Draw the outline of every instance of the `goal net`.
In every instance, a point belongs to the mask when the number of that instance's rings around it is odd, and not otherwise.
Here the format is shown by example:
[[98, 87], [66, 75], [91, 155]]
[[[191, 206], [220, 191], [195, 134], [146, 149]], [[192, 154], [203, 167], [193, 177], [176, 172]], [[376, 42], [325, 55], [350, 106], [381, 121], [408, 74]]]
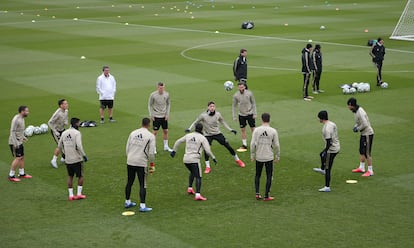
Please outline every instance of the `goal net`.
[[414, 41], [414, 1], [412, 0], [408, 0], [403, 12], [391, 36], [390, 35], [390, 39], [401, 40]]

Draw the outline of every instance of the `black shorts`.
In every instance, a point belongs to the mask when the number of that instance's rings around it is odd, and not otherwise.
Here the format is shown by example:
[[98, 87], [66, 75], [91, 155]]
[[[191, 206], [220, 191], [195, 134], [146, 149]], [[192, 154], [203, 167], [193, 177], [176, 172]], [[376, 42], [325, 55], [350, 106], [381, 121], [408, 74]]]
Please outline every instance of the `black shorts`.
[[62, 134], [65, 130], [61, 131], [58, 131], [59, 135], [58, 136], [56, 135], [55, 134], [53, 131], [52, 129], [51, 132], [53, 138], [57, 145]]
[[20, 145], [16, 148], [15, 149], [14, 145], [10, 145], [11, 152], [13, 157], [23, 157], [24, 155], [24, 148], [22, 143], [21, 145]]
[[164, 118], [160, 118], [154, 117], [153, 126], [153, 130], [159, 130], [161, 126], [163, 130], [168, 129], [168, 120], [167, 120]]
[[253, 114], [247, 116], [243, 116], [239, 115], [239, 120], [240, 128], [242, 128], [246, 127], [247, 123], [248, 123], [251, 128], [252, 128], [256, 126], [255, 123], [255, 119], [253, 118]]
[[112, 109], [114, 104], [114, 100], [100, 100], [100, 108], [105, 109], [106, 107], [110, 109]]
[[83, 176], [83, 163], [81, 162], [77, 162], [79, 163], [70, 164], [66, 164], [68, 175], [68, 176], [73, 177], [75, 175], [79, 178]]
[[371, 152], [372, 148], [373, 140], [374, 135], [373, 134], [368, 136], [361, 135], [360, 140], [360, 144], [359, 151], [361, 155], [365, 155], [366, 158], [371, 157]]
[[218, 134], [209, 136], [205, 136], [211, 146], [213, 140], [216, 140], [219, 144], [224, 145], [228, 142], [227, 141], [223, 134], [222, 133]]

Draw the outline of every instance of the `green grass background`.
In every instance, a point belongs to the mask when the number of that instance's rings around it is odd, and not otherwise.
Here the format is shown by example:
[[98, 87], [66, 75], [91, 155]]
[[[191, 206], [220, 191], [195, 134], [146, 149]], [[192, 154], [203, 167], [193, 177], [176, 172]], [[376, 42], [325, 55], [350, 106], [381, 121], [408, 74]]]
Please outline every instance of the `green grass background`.
[[[0, 175], [0, 239], [1, 247], [337, 247], [413, 247], [413, 207], [414, 173], [411, 152], [413, 146], [414, 42], [388, 40], [406, 3], [398, 0], [322, 1], [223, 0], [209, 1], [106, 1], [102, 0], [54, 1], [2, 0], [0, 6], [0, 88]], [[208, 101], [214, 100], [229, 125], [238, 130], [238, 123], [231, 120], [231, 93], [223, 91], [223, 81], [232, 80], [231, 65], [241, 47], [248, 49], [249, 69], [249, 87], [256, 97], [258, 112], [271, 112], [273, 126], [279, 131], [282, 152], [280, 164], [276, 165], [272, 194], [277, 198], [273, 203], [254, 200], [254, 167], [247, 152], [238, 154], [248, 165], [243, 169], [238, 167], [224, 148], [213, 142], [212, 148], [219, 162], [208, 175], [204, 175], [202, 193], [210, 200], [197, 203], [185, 193], [188, 173], [182, 163], [183, 146], [173, 160], [162, 149], [162, 137], [158, 135], [157, 172], [148, 179], [147, 205], [154, 208], [153, 212], [127, 217], [122, 216], [126, 178], [125, 144], [129, 133], [139, 126], [140, 120], [147, 115], [147, 102], [149, 94], [156, 89], [156, 82], [163, 81], [171, 95], [170, 146], [205, 108]], [[63, 164], [56, 171], [49, 164], [55, 145], [49, 135], [32, 136], [26, 144], [26, 171], [33, 175], [33, 179], [14, 184], [6, 180], [12, 158], [7, 144], [11, 119], [21, 104], [30, 106], [30, 114], [25, 125], [46, 123], [56, 108], [59, 97], [69, 99], [70, 117], [78, 117], [84, 120], [98, 120], [98, 98], [95, 91], [95, 81], [103, 65], [109, 65], [118, 83], [114, 116], [119, 122], [82, 130], [84, 146], [90, 160], [85, 166], [84, 201], [68, 202], [67, 197], [67, 173]], [[358, 135], [352, 133], [353, 115], [346, 107], [347, 95], [343, 95], [338, 85], [355, 82], [371, 82], [372, 92], [355, 95], [368, 113], [376, 134], [373, 149], [375, 176], [367, 179], [351, 173], [358, 164]], [[321, 126], [315, 115], [324, 108], [339, 128], [341, 151], [334, 164], [331, 194], [317, 192], [325, 180], [311, 169], [319, 164], [318, 152], [322, 149]], [[300, 51], [310, 39], [322, 45], [324, 64], [321, 86], [326, 91], [309, 103], [301, 99]], [[368, 54], [367, 40], [384, 37], [387, 50], [383, 74], [390, 87], [385, 90], [374, 87], [375, 71]], [[233, 148], [241, 145], [240, 135], [235, 136], [223, 129]], [[253, 19], [256, 26], [253, 30], [240, 30], [241, 22]], [[138, 185], [134, 186], [131, 200], [138, 201]], [[345, 185], [345, 179], [358, 179], [359, 184]], [[318, 29], [323, 24], [327, 30]]]

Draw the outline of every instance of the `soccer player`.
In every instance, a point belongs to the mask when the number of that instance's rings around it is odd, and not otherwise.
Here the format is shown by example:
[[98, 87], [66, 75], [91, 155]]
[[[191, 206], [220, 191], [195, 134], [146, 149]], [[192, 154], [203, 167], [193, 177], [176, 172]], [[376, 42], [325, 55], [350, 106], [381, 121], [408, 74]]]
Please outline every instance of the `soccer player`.
[[306, 101], [312, 101], [310, 100], [314, 98], [311, 96], [309, 96], [308, 92], [308, 88], [310, 80], [311, 70], [312, 69], [311, 58], [312, 44], [308, 43], [305, 48], [302, 49], [302, 73], [304, 78], [303, 87], [303, 99]]
[[[135, 130], [130, 133], [126, 146], [127, 164], [127, 174], [128, 180], [125, 189], [125, 208], [136, 207], [136, 203], [131, 201], [130, 198], [132, 186], [135, 180], [137, 174], [140, 186], [140, 205], [139, 212], [148, 212], [153, 210], [146, 206], [146, 193], [147, 183], [146, 183], [148, 172], [152, 174], [155, 170], [154, 158], [155, 144], [155, 136], [148, 130], [150, 126], [150, 118], [142, 118], [141, 128]], [[148, 170], [148, 162], [150, 162], [150, 166]]]
[[[362, 176], [365, 177], [373, 176], [374, 175], [372, 163], [372, 158], [371, 153], [374, 135], [374, 131], [371, 125], [367, 114], [364, 109], [357, 104], [357, 100], [354, 98], [350, 98], [347, 102], [348, 108], [354, 113], [355, 117], [355, 124], [353, 128], [353, 132], [361, 132], [359, 149], [360, 157], [360, 164], [358, 168], [352, 170], [352, 172], [357, 173], [363, 173]], [[368, 171], [365, 172], [365, 162], [369, 163], [368, 164]]]
[[[230, 145], [223, 134], [221, 132], [219, 126], [220, 123], [235, 135], [237, 134], [237, 131], [231, 128], [224, 120], [220, 112], [216, 111], [215, 103], [211, 100], [208, 104], [208, 108], [206, 112], [201, 113], [199, 117], [194, 121], [186, 131], [186, 132], [190, 132], [190, 131], [197, 123], [201, 123], [203, 126], [203, 131], [204, 135], [207, 139], [211, 147], [211, 145], [213, 140], [216, 140], [220, 144], [226, 147], [227, 149], [234, 158], [235, 162], [241, 167], [246, 167], [243, 161], [239, 159], [239, 158], [234, 150]], [[205, 153], [205, 158], [206, 168], [204, 173], [210, 173], [211, 169], [209, 159], [209, 155]]]
[[240, 53], [238, 57], [235, 60], [233, 64], [233, 74], [236, 81], [245, 83], [246, 85], [246, 89], [248, 88], [247, 85], [247, 50], [243, 48], [244, 49], [240, 49]]
[[[63, 154], [65, 154], [65, 163], [67, 168], [68, 176], [68, 183], [69, 201], [85, 199], [87, 197], [82, 194], [83, 184], [83, 162], [87, 162], [88, 159], [83, 148], [82, 141], [82, 137], [80, 131], [78, 130], [80, 125], [80, 119], [76, 118], [71, 118], [71, 127], [63, 132], [59, 140], [58, 147]], [[78, 179], [77, 188], [77, 196], [74, 195], [73, 186], [73, 178], [75, 174]]]
[[[62, 134], [65, 130], [65, 125], [68, 125], [68, 103], [65, 99], [61, 99], [59, 100], [58, 101], [58, 109], [57, 109], [49, 120], [48, 123], [53, 138], [56, 143], [57, 145]], [[51, 161], [51, 164], [53, 168], [58, 168], [57, 161], [56, 161], [60, 151], [58, 147], [56, 147], [53, 157]], [[64, 154], [62, 154], [61, 162], [64, 162]]]
[[165, 84], [160, 81], [157, 85], [157, 91], [151, 92], [148, 102], [148, 108], [150, 117], [153, 122], [153, 134], [156, 136], [161, 126], [163, 130], [163, 136], [164, 150], [170, 152], [172, 151], [168, 144], [168, 121], [170, 110], [170, 98], [169, 94], [165, 89]]
[[377, 69], [377, 75], [376, 79], [377, 83], [377, 86], [379, 86], [383, 83], [382, 76], [382, 67], [385, 54], [385, 50], [384, 41], [382, 38], [378, 38], [377, 41], [372, 47], [370, 51], [370, 55], [374, 64]]
[[317, 45], [316, 43], [315, 48], [312, 52], [312, 69], [313, 79], [312, 84], [313, 94], [317, 94], [325, 92], [324, 91], [320, 89], [320, 80], [322, 72], [322, 56], [321, 47], [318, 43]]
[[114, 101], [116, 90], [116, 81], [114, 77], [110, 73], [109, 66], [103, 66], [103, 73], [97, 78], [96, 85], [96, 90], [99, 95], [100, 105], [100, 123], [104, 125], [104, 110], [108, 107], [109, 122], [115, 122], [117, 121], [113, 119], [113, 111]]
[[328, 115], [327, 111], [323, 110], [318, 113], [319, 122], [323, 124], [322, 133], [322, 137], [325, 141], [325, 147], [320, 154], [321, 162], [321, 168], [313, 168], [314, 171], [325, 175], [325, 186], [318, 191], [320, 192], [331, 192], [330, 186], [331, 176], [331, 172], [334, 160], [336, 156], [340, 150], [340, 144], [336, 124], [328, 119]]
[[[203, 126], [201, 123], [197, 123], [195, 127], [195, 132], [187, 134], [176, 141], [170, 154], [172, 158], [174, 157], [178, 148], [181, 143], [185, 142], [186, 144], [185, 153], [183, 159], [184, 164], [190, 172], [189, 177], [189, 182], [188, 186], [187, 193], [195, 196], [194, 200], [203, 201], [207, 200], [207, 198], [203, 197], [200, 192], [201, 188], [201, 181], [202, 175], [200, 163], [201, 154], [204, 149], [204, 152], [211, 156], [215, 164], [217, 163], [216, 159], [214, 155], [211, 151], [210, 146], [207, 139], [203, 136], [202, 132]], [[193, 185], [194, 179], [196, 179], [196, 191], [194, 192], [192, 185]]]
[[251, 143], [251, 150], [250, 150], [252, 162], [256, 161], [255, 187], [256, 193], [256, 199], [258, 200], [262, 199], [260, 192], [260, 180], [262, 171], [264, 166], [266, 169], [266, 189], [263, 201], [270, 201], [275, 198], [270, 196], [270, 192], [273, 176], [273, 164], [279, 162], [280, 158], [280, 148], [278, 134], [277, 130], [271, 127], [270, 126], [270, 114], [264, 112], [261, 117], [262, 121], [262, 125], [256, 128], [253, 133]]
[[[24, 149], [23, 142], [27, 142], [27, 138], [24, 136], [25, 126], [25, 122], [24, 118], [26, 118], [29, 114], [29, 108], [26, 106], [20, 106], [18, 109], [18, 113], [13, 118], [11, 124], [9, 140], [9, 145], [14, 159], [11, 164], [11, 168], [9, 173], [8, 180], [14, 182], [18, 182], [21, 180], [20, 178], [32, 178], [32, 176], [28, 174], [25, 174], [24, 165], [25, 167], [24, 158]], [[18, 166], [19, 168], [19, 178], [15, 177], [15, 171]]]
[[255, 126], [255, 120], [257, 115], [256, 108], [256, 103], [253, 94], [250, 90], [247, 90], [245, 84], [239, 81], [238, 86], [238, 90], [233, 96], [232, 108], [233, 120], [236, 121], [237, 116], [237, 112], [236, 108], [238, 107], [239, 111], [238, 114], [238, 118], [241, 130], [242, 144], [238, 151], [243, 152], [247, 151], [247, 142], [246, 127], [247, 123], [248, 123], [252, 132], [254, 131]]

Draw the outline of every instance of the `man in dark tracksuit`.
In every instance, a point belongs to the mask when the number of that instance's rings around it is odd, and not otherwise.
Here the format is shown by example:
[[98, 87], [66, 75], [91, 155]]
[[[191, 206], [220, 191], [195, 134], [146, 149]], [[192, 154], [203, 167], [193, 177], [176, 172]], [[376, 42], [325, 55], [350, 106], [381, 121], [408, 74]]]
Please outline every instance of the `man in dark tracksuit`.
[[370, 49], [370, 54], [372, 58], [372, 60], [374, 64], [377, 69], [377, 77], [376, 82], [377, 80], [377, 86], [379, 86], [383, 83], [382, 76], [382, 67], [385, 54], [385, 46], [383, 45], [384, 41], [380, 38], [378, 38], [376, 44], [372, 46], [371, 51]]
[[246, 49], [242, 49], [240, 50], [240, 54], [235, 60], [233, 66], [233, 73], [236, 81], [245, 83], [247, 90], [247, 51]]
[[312, 52], [312, 69], [313, 79], [312, 86], [313, 92], [314, 94], [318, 94], [324, 92], [324, 91], [319, 88], [320, 79], [322, 71], [322, 58], [321, 47], [318, 43], [317, 45], [316, 43], [315, 48]]
[[312, 66], [311, 61], [311, 54], [312, 46], [309, 42], [304, 49], [303, 47], [302, 54], [302, 73], [304, 77], [303, 90], [303, 99], [306, 101], [312, 101], [310, 100], [314, 97], [308, 95], [308, 87], [309, 85]]

